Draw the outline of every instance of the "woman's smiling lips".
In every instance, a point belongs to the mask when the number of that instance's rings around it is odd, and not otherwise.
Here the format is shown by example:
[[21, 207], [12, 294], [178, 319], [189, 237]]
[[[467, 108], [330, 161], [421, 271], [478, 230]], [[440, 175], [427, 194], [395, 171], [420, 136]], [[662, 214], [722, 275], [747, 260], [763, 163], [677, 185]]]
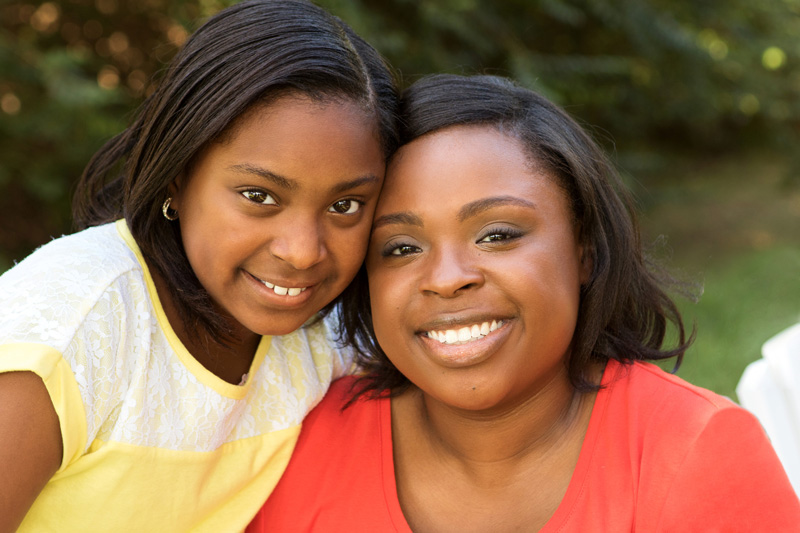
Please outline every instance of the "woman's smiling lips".
[[445, 344], [461, 344], [482, 338], [501, 327], [504, 321], [500, 320], [492, 320], [491, 323], [487, 321], [457, 328], [458, 329], [430, 330], [427, 333], [428, 337]]
[[459, 326], [452, 323], [447, 324], [426, 326], [417, 334], [431, 356], [445, 366], [452, 367], [468, 366], [482, 361], [491, 356], [510, 331], [508, 319], [493, 318], [488, 320], [460, 321]]

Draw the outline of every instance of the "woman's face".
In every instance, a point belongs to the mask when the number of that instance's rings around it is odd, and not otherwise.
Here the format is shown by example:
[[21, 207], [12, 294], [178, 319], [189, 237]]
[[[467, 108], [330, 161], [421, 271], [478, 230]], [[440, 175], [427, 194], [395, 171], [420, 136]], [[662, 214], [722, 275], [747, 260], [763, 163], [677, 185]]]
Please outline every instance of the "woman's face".
[[401, 148], [391, 161], [375, 217], [367, 259], [374, 328], [379, 343], [394, 365], [425, 393], [448, 405], [473, 410], [514, 406], [551, 386], [568, 380], [565, 365], [578, 314], [580, 285], [588, 276], [567, 196], [551, 177], [534, 168], [518, 141], [489, 127], [452, 127], [420, 138]]
[[262, 335], [281, 335], [295, 330], [338, 295], [354, 277], [364, 257], [373, 213], [384, 176], [385, 162], [375, 119], [356, 103], [336, 100], [317, 102], [303, 96], [289, 95], [245, 115], [227, 138], [209, 145], [171, 188], [172, 206], [177, 211], [184, 248], [195, 274], [219, 308], [247, 330]]

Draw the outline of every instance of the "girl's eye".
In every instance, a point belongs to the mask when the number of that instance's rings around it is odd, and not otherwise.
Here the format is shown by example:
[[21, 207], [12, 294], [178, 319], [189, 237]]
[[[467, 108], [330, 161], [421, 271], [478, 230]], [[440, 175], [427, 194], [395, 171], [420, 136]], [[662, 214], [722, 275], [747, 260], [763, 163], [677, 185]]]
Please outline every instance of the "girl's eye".
[[496, 229], [492, 229], [477, 242], [484, 243], [491, 243], [515, 239], [523, 235], [522, 231], [510, 228], [500, 228]]
[[421, 249], [418, 247], [410, 244], [396, 243], [390, 243], [385, 247], [382, 255], [386, 257], [389, 256], [405, 256], [421, 252]]
[[253, 202], [266, 205], [276, 205], [277, 203], [273, 197], [268, 193], [263, 191], [255, 190], [246, 190], [241, 193], [244, 197]]
[[362, 204], [358, 200], [346, 199], [344, 200], [340, 200], [331, 205], [328, 211], [340, 214], [346, 214], [348, 215], [356, 213], [361, 207]]

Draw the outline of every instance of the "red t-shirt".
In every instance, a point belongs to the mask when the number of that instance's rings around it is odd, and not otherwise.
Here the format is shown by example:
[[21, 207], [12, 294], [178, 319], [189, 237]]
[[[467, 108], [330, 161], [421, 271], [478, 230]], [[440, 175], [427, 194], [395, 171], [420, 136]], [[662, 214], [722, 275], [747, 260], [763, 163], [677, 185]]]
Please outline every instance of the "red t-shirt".
[[[598, 392], [579, 459], [563, 501], [541, 532], [702, 531], [800, 531], [800, 503], [766, 436], [754, 416], [727, 399], [690, 384], [645, 362], [626, 366], [610, 360], [603, 376], [605, 387]], [[349, 400], [352, 377], [336, 381], [320, 405], [307, 416], [289, 466], [271, 496], [246, 531], [252, 532], [396, 532], [411, 533], [397, 498], [392, 451], [390, 400], [360, 400], [342, 412], [340, 408]]]

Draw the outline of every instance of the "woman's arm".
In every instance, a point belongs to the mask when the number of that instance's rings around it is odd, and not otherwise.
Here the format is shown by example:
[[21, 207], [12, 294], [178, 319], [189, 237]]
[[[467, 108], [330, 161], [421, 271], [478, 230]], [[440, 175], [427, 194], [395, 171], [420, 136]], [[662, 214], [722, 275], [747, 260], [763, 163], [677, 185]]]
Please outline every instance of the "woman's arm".
[[0, 532], [14, 532], [47, 482], [59, 468], [62, 458], [62, 443], [59, 421], [41, 377], [31, 372], [0, 373]]

